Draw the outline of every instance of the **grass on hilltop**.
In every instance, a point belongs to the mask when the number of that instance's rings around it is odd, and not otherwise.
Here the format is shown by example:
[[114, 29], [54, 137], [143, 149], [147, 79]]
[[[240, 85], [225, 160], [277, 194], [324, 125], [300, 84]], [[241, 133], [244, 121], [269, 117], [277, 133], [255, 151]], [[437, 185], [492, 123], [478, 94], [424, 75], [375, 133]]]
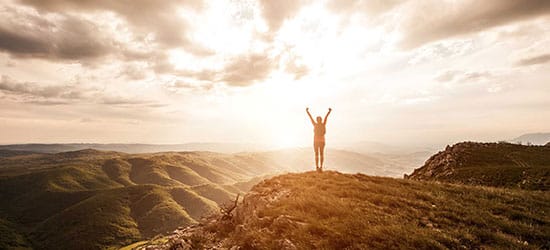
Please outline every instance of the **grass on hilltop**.
[[[439, 181], [462, 184], [481, 185], [498, 187], [517, 188], [532, 190], [550, 190], [550, 147], [542, 146], [530, 146], [507, 143], [485, 143], [463, 142], [454, 145], [439, 153], [425, 163], [426, 165], [414, 171], [409, 178], [419, 180]], [[448, 164], [447, 157], [452, 159], [456, 164]]]
[[[286, 191], [290, 192], [269, 206], [261, 207], [257, 212], [259, 218], [228, 234], [230, 241], [247, 249], [277, 249], [281, 247], [279, 240], [288, 239], [300, 249], [434, 249], [458, 248], [473, 249], [481, 248], [496, 249], [510, 248], [545, 249], [550, 247], [550, 193], [545, 192], [422, 182], [379, 177], [372, 177], [360, 174], [348, 175], [335, 172], [290, 174], [275, 177], [256, 186], [253, 190], [267, 197]], [[283, 214], [297, 223], [277, 223], [276, 218]]]

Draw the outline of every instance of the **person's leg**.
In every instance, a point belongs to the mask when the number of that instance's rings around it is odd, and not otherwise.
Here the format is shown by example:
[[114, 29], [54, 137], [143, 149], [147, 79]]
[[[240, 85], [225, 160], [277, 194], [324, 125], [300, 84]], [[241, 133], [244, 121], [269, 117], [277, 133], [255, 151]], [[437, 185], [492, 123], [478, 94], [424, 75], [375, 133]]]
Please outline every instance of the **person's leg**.
[[319, 148], [317, 143], [314, 143], [315, 158], [316, 170], [320, 169], [319, 168], [319, 149], [321, 148]]
[[325, 142], [321, 143], [319, 147], [320, 155], [320, 167], [321, 171], [323, 169], [324, 155], [324, 151], [325, 143], [323, 143]]

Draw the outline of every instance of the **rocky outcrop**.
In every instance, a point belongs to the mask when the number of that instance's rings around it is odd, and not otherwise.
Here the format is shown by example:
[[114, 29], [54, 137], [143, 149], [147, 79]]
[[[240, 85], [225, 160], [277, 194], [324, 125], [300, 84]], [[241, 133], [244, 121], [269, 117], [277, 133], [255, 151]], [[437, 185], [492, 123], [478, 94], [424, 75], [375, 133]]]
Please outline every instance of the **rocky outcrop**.
[[[153, 239], [134, 249], [141, 250], [163, 250], [218, 249], [234, 250], [239, 249], [249, 249], [245, 247], [236, 244], [229, 239], [239, 235], [243, 235], [252, 231], [258, 231], [265, 235], [272, 235], [274, 231], [283, 228], [287, 229], [307, 226], [307, 224], [296, 218], [291, 216], [282, 214], [275, 216], [269, 216], [261, 214], [265, 209], [276, 205], [278, 201], [291, 195], [291, 191], [287, 188], [283, 187], [278, 179], [274, 179], [269, 181], [263, 181], [257, 185], [247, 193], [237, 207], [229, 217], [222, 215], [213, 216], [204, 220], [199, 224], [175, 230], [169, 235]], [[290, 239], [283, 238], [273, 240], [273, 245], [275, 249], [288, 250], [294, 250], [298, 249]]]
[[405, 176], [406, 179], [421, 180], [430, 180], [439, 177], [452, 175], [457, 167], [463, 164], [462, 159], [465, 153], [472, 148], [477, 147], [489, 146], [489, 144], [481, 143], [465, 142], [461, 142], [463, 143], [458, 143], [452, 146], [447, 145], [445, 150], [439, 152], [429, 158], [422, 167], [415, 169], [413, 173]]
[[[214, 215], [204, 219], [201, 223], [184, 228], [182, 227], [175, 230], [170, 234], [166, 236], [155, 238], [142, 245], [134, 248], [140, 250], [156, 250], [179, 249], [183, 250], [192, 249], [226, 249], [231, 250], [244, 249], [228, 239], [253, 231], [259, 230], [266, 235], [272, 235], [275, 231], [285, 228], [285, 229], [303, 227], [307, 226], [308, 224], [292, 216], [283, 214], [272, 216], [261, 214], [265, 209], [276, 205], [279, 200], [287, 198], [292, 194], [290, 189], [283, 187], [279, 179], [274, 179], [267, 181], [263, 181], [257, 185], [245, 195], [234, 211], [228, 216], [223, 214], [219, 215]], [[274, 240], [273, 245], [276, 249], [289, 250], [293, 250], [298, 249], [290, 239], [282, 238]]]

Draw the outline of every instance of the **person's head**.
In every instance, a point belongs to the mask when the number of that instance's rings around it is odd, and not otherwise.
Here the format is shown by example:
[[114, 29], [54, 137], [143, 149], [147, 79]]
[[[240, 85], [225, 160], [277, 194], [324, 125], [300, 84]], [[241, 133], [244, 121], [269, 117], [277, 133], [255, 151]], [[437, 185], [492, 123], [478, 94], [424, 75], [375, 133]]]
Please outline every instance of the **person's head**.
[[322, 117], [321, 116], [317, 116], [316, 119], [317, 123], [322, 123]]

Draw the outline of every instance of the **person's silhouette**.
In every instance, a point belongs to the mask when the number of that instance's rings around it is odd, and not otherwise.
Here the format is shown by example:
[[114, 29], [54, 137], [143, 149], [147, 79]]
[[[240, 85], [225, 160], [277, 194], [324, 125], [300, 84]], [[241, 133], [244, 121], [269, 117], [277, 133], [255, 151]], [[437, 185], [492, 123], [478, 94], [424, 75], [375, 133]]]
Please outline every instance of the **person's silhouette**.
[[[309, 111], [309, 108], [306, 108], [306, 111], [309, 117], [314, 128], [314, 145], [313, 143], [315, 154], [315, 162], [317, 171], [322, 171], [324, 158], [325, 136], [327, 119], [332, 110], [330, 107], [323, 121], [322, 117], [318, 116], [316, 117], [316, 121], [313, 119]], [[320, 157], [320, 166], [319, 163], [319, 155]]]

